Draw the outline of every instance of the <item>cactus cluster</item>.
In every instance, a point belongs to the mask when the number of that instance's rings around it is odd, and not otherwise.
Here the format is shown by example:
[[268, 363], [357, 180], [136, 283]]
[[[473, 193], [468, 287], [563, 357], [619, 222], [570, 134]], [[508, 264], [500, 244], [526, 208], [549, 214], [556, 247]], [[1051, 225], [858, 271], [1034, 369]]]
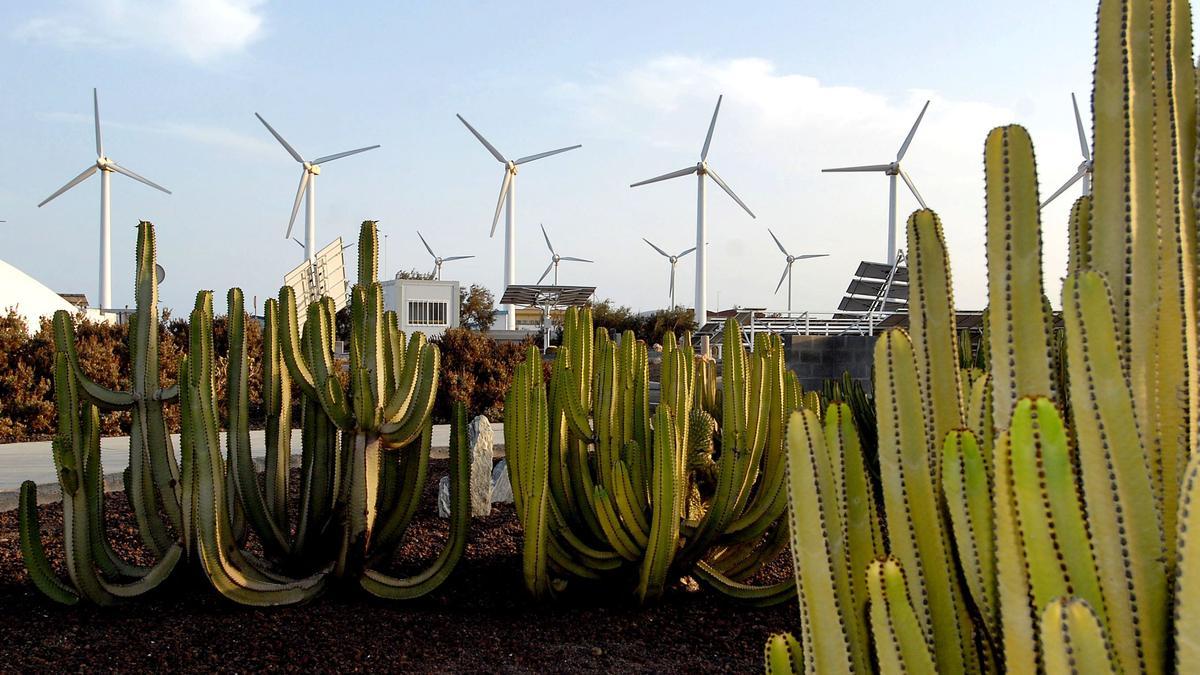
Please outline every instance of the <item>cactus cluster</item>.
[[[21, 543], [29, 572], [37, 586], [55, 600], [72, 604], [82, 596], [101, 605], [148, 591], [170, 575], [181, 559], [200, 572], [223, 596], [247, 605], [291, 604], [315, 597], [332, 578], [352, 579], [373, 595], [408, 599], [430, 592], [444, 581], [465, 550], [469, 472], [465, 406], [453, 408], [451, 439], [451, 532], [445, 550], [429, 568], [410, 578], [395, 578], [381, 572], [414, 515], [427, 477], [432, 424], [430, 415], [438, 381], [439, 350], [418, 333], [406, 339], [393, 312], [383, 310], [381, 285], [376, 281], [376, 223], [362, 224], [358, 281], [352, 292], [350, 355], [345, 386], [339, 377], [345, 366], [333, 357], [333, 307], [328, 298], [311, 303], [301, 332], [292, 288], [282, 288], [279, 300], [267, 301], [261, 370], [266, 414], [266, 470], [262, 482], [251, 457], [249, 425], [249, 370], [242, 291], [228, 292], [227, 418], [222, 426], [216, 398], [212, 292], [200, 291], [190, 317], [188, 353], [181, 362], [177, 386], [160, 388], [156, 342], [158, 318], [153, 226], [144, 222], [138, 227], [137, 312], [130, 318], [131, 391], [117, 393], [98, 386], [84, 376], [75, 354], [71, 318], [63, 311], [54, 316], [56, 351], [55, 387], [59, 417], [54, 456], [63, 498], [68, 581], [56, 577], [41, 545], [33, 483], [22, 485], [20, 512]], [[131, 410], [132, 429], [126, 487], [144, 544], [159, 560], [150, 568], [133, 567], [116, 556], [104, 535], [103, 474], [99, 456], [98, 411]], [[293, 387], [300, 392], [302, 453], [297, 521], [289, 520], [288, 486], [291, 452]], [[177, 461], [162, 415], [162, 405], [177, 400], [181, 408], [180, 456]], [[263, 550], [259, 557], [245, 544], [251, 531]], [[224, 449], [218, 437], [223, 426], [226, 432]]]
[[[664, 336], [658, 405], [651, 408], [647, 346], [628, 332], [615, 341], [602, 329], [593, 329], [590, 310], [570, 309], [564, 319], [563, 341], [554, 358], [548, 383], [544, 379], [541, 356], [534, 347], [517, 371], [506, 401], [505, 439], [518, 515], [524, 527], [523, 556], [525, 586], [538, 599], [562, 590], [570, 579], [625, 582], [642, 602], [661, 596], [667, 586], [687, 575], [731, 597], [761, 605], [782, 602], [795, 594], [790, 581], [758, 587], [746, 583], [787, 544], [783, 425], [786, 412], [801, 407], [803, 397], [795, 376], [784, 368], [782, 344], [777, 336], [758, 335], [753, 351], [746, 351], [736, 322], [726, 322], [723, 337], [723, 372], [719, 384], [714, 361], [694, 354], [689, 337]], [[814, 391], [809, 403], [819, 405]]]
[[917, 211], [908, 221], [911, 284], [910, 333], [895, 328], [879, 338], [875, 349], [875, 394], [883, 504], [874, 509], [870, 486], [849, 477], [861, 471], [861, 456], [846, 405], [830, 405], [823, 419], [808, 410], [793, 414], [787, 428], [791, 530], [801, 611], [799, 636], [774, 636], [766, 646], [767, 672], [1037, 672], [1184, 673], [1200, 666], [1200, 558], [1194, 554], [1200, 493], [1200, 353], [1197, 342], [1196, 159], [1197, 94], [1188, 3], [1182, 0], [1100, 0], [1095, 93], [1094, 193], [1078, 200], [1071, 211], [1069, 264], [1062, 292], [1063, 331], [1057, 334], [1043, 290], [1039, 204], [1032, 142], [1023, 127], [993, 129], [985, 145], [988, 275], [987, 372], [959, 368], [948, 262], [939, 221], [931, 211]]

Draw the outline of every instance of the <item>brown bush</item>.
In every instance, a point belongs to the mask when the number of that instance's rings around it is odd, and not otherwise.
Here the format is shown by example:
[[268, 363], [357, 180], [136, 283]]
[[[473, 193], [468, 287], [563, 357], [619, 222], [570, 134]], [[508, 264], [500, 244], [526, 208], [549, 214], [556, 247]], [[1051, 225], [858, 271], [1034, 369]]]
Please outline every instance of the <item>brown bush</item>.
[[441, 349], [441, 380], [435, 403], [433, 416], [436, 424], [449, 421], [451, 403], [457, 399], [466, 402], [469, 415], [484, 415], [493, 421], [502, 421], [504, 406], [504, 397], [510, 386], [513, 371], [516, 365], [524, 361], [529, 341], [518, 343], [500, 343], [480, 332], [463, 328], [448, 329], [433, 341]]

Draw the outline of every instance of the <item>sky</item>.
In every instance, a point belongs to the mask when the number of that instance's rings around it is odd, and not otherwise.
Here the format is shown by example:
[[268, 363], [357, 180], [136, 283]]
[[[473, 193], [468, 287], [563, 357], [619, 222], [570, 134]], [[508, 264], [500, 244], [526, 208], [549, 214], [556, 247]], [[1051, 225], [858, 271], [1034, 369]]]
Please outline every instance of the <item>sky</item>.
[[[197, 290], [239, 287], [260, 307], [304, 256], [284, 235], [301, 169], [253, 117], [258, 111], [300, 152], [309, 158], [376, 143], [382, 148], [324, 165], [317, 196], [318, 242], [356, 238], [360, 221], [375, 218], [386, 237], [385, 271], [433, 267], [416, 230], [442, 255], [476, 255], [474, 259], [446, 264], [443, 276], [502, 290], [503, 222], [493, 240], [487, 236], [504, 170], [454, 117], [459, 112], [510, 158], [579, 143], [582, 149], [522, 166], [517, 182], [517, 282], [534, 283], [550, 259], [537, 224], [544, 224], [559, 254], [593, 258], [595, 265], [562, 263], [559, 283], [596, 285], [597, 295], [643, 311], [667, 305], [668, 263], [640, 239], [677, 252], [695, 245], [696, 180], [683, 178], [630, 190], [629, 183], [696, 163], [717, 95], [725, 95], [708, 161], [758, 216], [752, 219], [713, 185], [708, 190], [709, 307], [786, 307], [786, 288], [773, 293], [785, 263], [766, 230], [772, 228], [792, 254], [829, 253], [829, 257], [795, 263], [793, 308], [820, 313], [834, 310], [859, 260], [885, 259], [888, 179], [880, 174], [821, 174], [822, 167], [890, 162], [925, 100], [933, 101], [903, 164], [945, 227], [959, 308], [980, 309], [986, 296], [982, 151], [987, 132], [997, 124], [1024, 123], [1034, 138], [1043, 196], [1070, 177], [1081, 161], [1069, 94], [1077, 92], [1089, 133], [1095, 2], [792, 2], [428, 3], [231, 0], [51, 0], [0, 6], [0, 202], [0, 257], [58, 291], [97, 295], [99, 179], [94, 177], [40, 209], [35, 205], [94, 161], [90, 88], [98, 87], [106, 155], [172, 190], [167, 196], [116, 174], [112, 182], [114, 305], [132, 304], [134, 225], [144, 218], [156, 225], [163, 305], [185, 315]], [[1043, 212], [1047, 290], [1056, 299], [1066, 260], [1066, 219], [1074, 189]], [[692, 305], [693, 255], [679, 263], [677, 302]], [[898, 211], [904, 217], [918, 206], [901, 183]]]

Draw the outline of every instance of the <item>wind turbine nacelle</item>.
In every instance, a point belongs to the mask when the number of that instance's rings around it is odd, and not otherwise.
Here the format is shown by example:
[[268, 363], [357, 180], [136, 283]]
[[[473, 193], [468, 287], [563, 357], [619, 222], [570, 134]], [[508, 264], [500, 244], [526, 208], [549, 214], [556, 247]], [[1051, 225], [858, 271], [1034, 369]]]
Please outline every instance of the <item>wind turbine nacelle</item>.
[[315, 176], [320, 174], [321, 170], [320, 166], [315, 164], [307, 163], [305, 165], [306, 170], [311, 174]]

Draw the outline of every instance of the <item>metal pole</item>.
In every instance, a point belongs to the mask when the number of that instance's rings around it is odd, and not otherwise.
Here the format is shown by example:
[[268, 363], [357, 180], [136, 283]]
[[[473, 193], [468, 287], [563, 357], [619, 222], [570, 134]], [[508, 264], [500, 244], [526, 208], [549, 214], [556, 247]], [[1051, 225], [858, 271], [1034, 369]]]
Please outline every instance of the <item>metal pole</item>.
[[311, 174], [307, 185], [306, 202], [305, 231], [305, 239], [304, 243], [305, 251], [305, 255], [310, 264], [315, 263], [316, 245], [316, 207], [315, 198], [316, 174]]
[[788, 267], [788, 312], [790, 313], [792, 310], [792, 264], [793, 263], [789, 262]]
[[896, 246], [896, 229], [897, 225], [896, 220], [897, 194], [897, 178], [896, 174], [889, 174], [889, 207], [888, 240], [887, 263], [890, 266], [895, 264]]
[[[515, 283], [516, 236], [515, 231], [516, 220], [515, 215], [515, 197], [516, 181], [514, 175], [511, 181], [506, 200], [505, 225], [505, 256], [504, 263], [505, 289]], [[505, 325], [506, 330], [516, 330], [515, 305], [504, 305], [506, 314]]]
[[111, 172], [105, 168], [101, 168], [101, 228], [100, 241], [99, 300], [101, 310], [112, 309], [111, 287], [111, 233], [110, 210], [110, 180]]
[[698, 175], [697, 210], [696, 251], [695, 300], [695, 319], [698, 329], [703, 329], [707, 322], [706, 269], [706, 200], [705, 191], [706, 187], [705, 172], [699, 170]]

